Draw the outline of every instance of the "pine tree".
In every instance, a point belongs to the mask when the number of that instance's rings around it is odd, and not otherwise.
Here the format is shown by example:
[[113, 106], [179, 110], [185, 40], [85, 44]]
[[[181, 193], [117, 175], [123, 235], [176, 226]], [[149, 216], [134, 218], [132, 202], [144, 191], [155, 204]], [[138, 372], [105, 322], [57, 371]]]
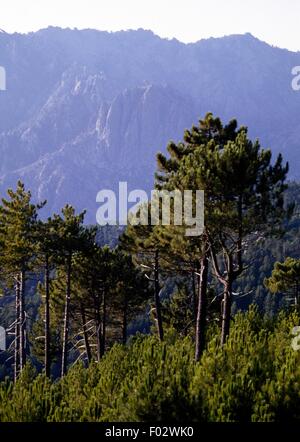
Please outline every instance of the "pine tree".
[[213, 139], [207, 145], [199, 146], [181, 164], [177, 174], [179, 180], [188, 188], [199, 188], [205, 191], [205, 218], [206, 227], [205, 232], [208, 242], [214, 272], [224, 289], [222, 308], [222, 328], [221, 341], [223, 345], [229, 333], [233, 283], [244, 270], [243, 252], [248, 241], [255, 240], [258, 235], [274, 232], [286, 213], [283, 207], [283, 192], [286, 188], [285, 182], [288, 166], [282, 166], [282, 158], [279, 154], [274, 166], [271, 165], [271, 152], [260, 148], [259, 142], [252, 143], [247, 137], [247, 131], [244, 127], [237, 135], [234, 141], [229, 141], [223, 146], [217, 145]]
[[16, 381], [19, 371], [23, 370], [26, 360], [26, 353], [25, 342], [26, 336], [25, 291], [27, 274], [33, 267], [33, 262], [36, 257], [36, 236], [37, 218], [38, 210], [44, 206], [46, 202], [36, 205], [31, 202], [31, 195], [30, 191], [26, 191], [24, 184], [19, 181], [15, 192], [11, 189], [7, 190], [8, 195], [8, 199], [3, 198], [0, 210], [0, 231], [1, 239], [3, 244], [2, 265], [5, 270], [6, 280], [9, 286], [15, 285], [15, 309], [16, 313], [15, 322], [15, 353], [14, 372]]
[[46, 376], [50, 376], [51, 359], [50, 358], [50, 344], [51, 340], [50, 331], [51, 326], [50, 321], [50, 273], [54, 271], [56, 264], [61, 260], [61, 243], [58, 236], [58, 218], [54, 221], [51, 217], [45, 222], [39, 221], [37, 228], [37, 256], [36, 271], [42, 269], [44, 276], [44, 320], [44, 365]]
[[[221, 120], [208, 113], [203, 120], [199, 120], [199, 127], [193, 126], [191, 130], [186, 130], [184, 134], [183, 141], [178, 144], [171, 142], [167, 149], [171, 158], [168, 159], [160, 153], [157, 156], [158, 167], [159, 171], [156, 175], [156, 185], [158, 189], [164, 189], [169, 190], [178, 189], [183, 191], [187, 189], [194, 190], [203, 190], [207, 191], [207, 184], [205, 178], [199, 181], [196, 168], [198, 164], [193, 164], [193, 160], [190, 161], [200, 149], [203, 154], [202, 162], [204, 160], [204, 156], [208, 154], [210, 144], [217, 144], [220, 149], [230, 141], [234, 141], [242, 129], [237, 130], [237, 124], [236, 120], [230, 121], [228, 125], [223, 126]], [[207, 288], [209, 277], [209, 245], [208, 236], [205, 229], [200, 238], [188, 237], [184, 236], [185, 227], [180, 227], [168, 229], [164, 227], [160, 232], [161, 241], [165, 237], [172, 250], [173, 254], [181, 256], [181, 262], [193, 262], [192, 275], [193, 281], [196, 274], [198, 281], [198, 292], [195, 296], [195, 334], [196, 338], [195, 347], [195, 359], [199, 360], [205, 346], [205, 332], [207, 313]], [[185, 176], [185, 165], [188, 160], [188, 176]]]
[[115, 290], [112, 297], [114, 301], [113, 307], [115, 312], [117, 312], [122, 331], [122, 343], [126, 345], [128, 333], [128, 323], [146, 308], [146, 303], [149, 299], [150, 295], [149, 284], [143, 273], [137, 268], [135, 266], [130, 255], [124, 253], [118, 248], [114, 251], [113, 260], [113, 279], [115, 287], [111, 287]]
[[281, 292], [293, 296], [294, 300], [294, 304], [296, 308], [299, 306], [300, 284], [300, 260], [293, 258], [289, 257], [283, 262], [276, 262], [273, 269], [271, 277], [265, 278], [264, 283], [267, 288], [273, 293]]
[[151, 226], [150, 221], [148, 226], [140, 225], [135, 226], [131, 225], [128, 225], [126, 230], [120, 238], [120, 245], [121, 249], [133, 255], [135, 263], [143, 269], [147, 278], [153, 283], [154, 289], [154, 300], [155, 320], [158, 336], [161, 342], [163, 340], [164, 334], [163, 327], [160, 295], [161, 291], [160, 280], [159, 276], [160, 270], [160, 260], [164, 252], [163, 248], [160, 243], [155, 233], [155, 227]]
[[69, 328], [71, 292], [72, 261], [75, 254], [84, 248], [84, 232], [83, 223], [85, 212], [76, 215], [75, 210], [72, 206], [66, 205], [62, 210], [62, 217], [58, 215], [54, 215], [53, 222], [55, 223], [62, 252], [62, 265], [64, 266], [66, 274], [66, 284], [63, 326], [62, 354], [61, 377], [65, 375], [67, 367], [67, 354], [68, 350]]
[[205, 323], [206, 305], [207, 265], [209, 255], [213, 266], [213, 271], [224, 288], [222, 307], [222, 333], [221, 340], [224, 345], [229, 330], [233, 283], [244, 270], [243, 253], [245, 242], [258, 231], [267, 230], [271, 231], [268, 224], [275, 228], [285, 215], [283, 208], [283, 191], [287, 188], [284, 183], [288, 169], [287, 165], [283, 167], [281, 154], [272, 167], [271, 163], [271, 151], [261, 149], [259, 142], [252, 143], [247, 137], [246, 127], [237, 128], [237, 123], [234, 119], [225, 127], [219, 119], [207, 114], [204, 120], [200, 120], [199, 128], [193, 127], [191, 131], [186, 131], [183, 142], [176, 145], [172, 142], [168, 148], [170, 155], [169, 161], [162, 155], [158, 154], [158, 164], [162, 174], [157, 174], [157, 186], [168, 190], [177, 189], [205, 190], [205, 228], [200, 240], [203, 252], [199, 259], [200, 263], [200, 279], [196, 327], [197, 331], [196, 360], [204, 347], [201, 332]]
[[80, 317], [82, 326], [82, 333], [84, 338], [85, 348], [85, 352], [88, 362], [92, 357], [89, 341], [89, 335], [87, 329], [87, 324], [93, 323], [94, 333], [96, 340], [96, 358], [99, 362], [105, 353], [106, 345], [107, 317], [107, 306], [112, 290], [115, 275], [112, 274], [112, 260], [113, 252], [106, 246], [102, 248], [98, 246], [95, 241], [95, 231], [90, 230], [86, 232], [89, 238], [88, 246], [74, 258], [74, 271], [76, 275], [76, 280], [74, 287], [77, 293], [74, 298], [73, 310], [77, 311]]

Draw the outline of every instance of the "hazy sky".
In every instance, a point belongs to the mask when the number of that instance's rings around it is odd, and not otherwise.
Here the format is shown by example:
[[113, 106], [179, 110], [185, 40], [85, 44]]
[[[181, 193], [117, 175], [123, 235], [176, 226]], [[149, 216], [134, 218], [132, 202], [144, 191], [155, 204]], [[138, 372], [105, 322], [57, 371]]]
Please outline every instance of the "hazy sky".
[[300, 0], [0, 0], [0, 27], [8, 32], [27, 32], [51, 25], [64, 27], [91, 28], [106, 30], [136, 29], [141, 28], [150, 29], [162, 37], [175, 38], [185, 42], [191, 42], [212, 36], [221, 36], [236, 33], [250, 32], [257, 37], [271, 44], [293, 50], [300, 50]]

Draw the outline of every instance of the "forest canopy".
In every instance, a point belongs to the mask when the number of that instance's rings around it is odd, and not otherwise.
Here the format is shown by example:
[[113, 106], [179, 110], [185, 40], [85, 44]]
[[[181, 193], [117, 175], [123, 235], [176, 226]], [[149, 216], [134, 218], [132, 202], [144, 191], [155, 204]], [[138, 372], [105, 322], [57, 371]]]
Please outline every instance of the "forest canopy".
[[124, 230], [119, 226], [86, 226], [84, 212], [79, 213], [69, 204], [46, 220], [39, 215], [46, 202], [34, 203], [30, 192], [20, 180], [15, 189], [9, 189], [0, 206], [0, 323], [7, 332], [7, 348], [0, 355], [0, 421], [145, 421], [171, 419], [175, 421], [266, 421], [299, 420], [300, 390], [299, 353], [291, 342], [298, 339], [293, 330], [300, 325], [299, 310], [300, 265], [299, 248], [299, 184], [287, 182], [288, 166], [280, 154], [274, 160], [270, 150], [262, 148], [258, 140], [250, 141], [246, 127], [239, 127], [236, 119], [224, 124], [209, 112], [199, 124], [185, 131], [181, 143], [169, 142], [166, 155], [158, 153], [155, 190], [203, 190], [205, 197], [205, 226], [200, 236], [186, 236], [186, 225], [128, 225]]

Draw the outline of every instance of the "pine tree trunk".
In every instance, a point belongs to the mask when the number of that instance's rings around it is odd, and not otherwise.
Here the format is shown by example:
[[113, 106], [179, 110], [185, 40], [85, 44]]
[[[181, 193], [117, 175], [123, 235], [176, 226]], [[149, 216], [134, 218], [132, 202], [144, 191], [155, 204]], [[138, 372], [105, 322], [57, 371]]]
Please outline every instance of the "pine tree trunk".
[[206, 324], [207, 302], [207, 290], [208, 268], [208, 259], [206, 253], [201, 260], [200, 273], [199, 285], [198, 304], [197, 310], [196, 329], [195, 356], [195, 360], [199, 361], [205, 345], [205, 332]]
[[193, 314], [194, 322], [196, 325], [197, 315], [197, 302], [196, 287], [196, 283], [195, 278], [197, 275], [196, 276], [197, 268], [195, 271], [195, 268], [192, 274], [192, 285], [193, 303]]
[[100, 308], [100, 304], [99, 300], [94, 297], [95, 320], [96, 336], [97, 359], [98, 362], [100, 362], [101, 356], [101, 342], [102, 338], [101, 335], [101, 325]]
[[45, 276], [44, 274], [45, 282], [44, 280], [45, 288], [45, 353], [44, 357], [45, 373], [48, 378], [50, 375], [50, 369], [51, 365], [50, 356], [50, 305], [49, 274], [49, 260], [48, 256], [46, 256], [45, 263]]
[[81, 311], [81, 316], [83, 331], [84, 342], [88, 365], [90, 364], [91, 360], [91, 351], [89, 341], [88, 334], [86, 326], [86, 319], [84, 307], [82, 303], [81, 303], [80, 307]]
[[224, 288], [224, 293], [222, 303], [222, 322], [221, 341], [221, 345], [224, 345], [229, 334], [230, 327], [231, 311], [232, 288], [232, 283], [230, 277], [228, 274], [229, 278]]
[[25, 272], [22, 270], [20, 274], [20, 310], [19, 314], [20, 322], [20, 339], [19, 343], [20, 345], [20, 349], [19, 353], [20, 355], [20, 371], [21, 373], [26, 363], [25, 337], [26, 328], [25, 307]]
[[122, 341], [124, 345], [126, 344], [127, 340], [127, 319], [128, 301], [126, 295], [125, 296], [123, 308], [123, 314], [122, 331]]
[[106, 349], [106, 293], [104, 289], [103, 296], [103, 308], [102, 327], [101, 340], [100, 357], [103, 357], [104, 354]]
[[19, 365], [20, 361], [19, 359], [20, 339], [20, 284], [19, 277], [18, 275], [15, 287], [15, 332], [14, 353], [14, 382], [16, 382], [18, 377], [19, 371]]
[[155, 255], [155, 269], [154, 267], [155, 273], [155, 301], [156, 317], [158, 334], [160, 341], [163, 341], [163, 328], [162, 321], [161, 308], [161, 304], [159, 294], [160, 294], [159, 279], [159, 268], [158, 257], [158, 253], [156, 250]]
[[61, 373], [61, 377], [62, 377], [66, 374], [67, 364], [67, 351], [69, 332], [69, 316], [71, 289], [71, 269], [72, 257], [71, 252], [68, 256], [67, 263], [67, 269], [66, 292], [65, 305], [64, 318], [63, 341], [62, 356]]

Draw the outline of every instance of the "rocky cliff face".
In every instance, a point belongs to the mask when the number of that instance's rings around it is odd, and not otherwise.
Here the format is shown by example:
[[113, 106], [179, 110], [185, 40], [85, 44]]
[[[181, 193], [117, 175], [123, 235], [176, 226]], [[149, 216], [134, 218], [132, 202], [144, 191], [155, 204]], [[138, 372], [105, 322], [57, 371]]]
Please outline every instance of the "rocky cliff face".
[[252, 136], [260, 138], [263, 144], [277, 152], [282, 151], [285, 158], [291, 160], [291, 177], [299, 177], [300, 111], [300, 94], [291, 89], [291, 68], [300, 64], [300, 55], [271, 47], [249, 35], [211, 39], [188, 45], [175, 41], [163, 40], [148, 31], [135, 31], [112, 33], [92, 31], [75, 31], [49, 28], [29, 35], [0, 34], [0, 65], [5, 67], [7, 74], [7, 92], [0, 92], [0, 188], [2, 195], [7, 187], [13, 186], [20, 177], [32, 191], [35, 199], [48, 199], [47, 214], [59, 210], [67, 202], [75, 205], [78, 210], [88, 209], [87, 222], [95, 222], [97, 192], [104, 188], [117, 189], [118, 181], [127, 181], [129, 187], [148, 190], [152, 187], [156, 151], [164, 151], [169, 140], [181, 140], [184, 129], [194, 124], [209, 110], [226, 119], [237, 117], [240, 123], [248, 125]]

